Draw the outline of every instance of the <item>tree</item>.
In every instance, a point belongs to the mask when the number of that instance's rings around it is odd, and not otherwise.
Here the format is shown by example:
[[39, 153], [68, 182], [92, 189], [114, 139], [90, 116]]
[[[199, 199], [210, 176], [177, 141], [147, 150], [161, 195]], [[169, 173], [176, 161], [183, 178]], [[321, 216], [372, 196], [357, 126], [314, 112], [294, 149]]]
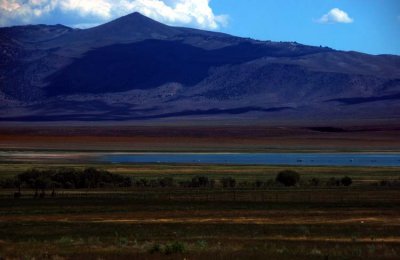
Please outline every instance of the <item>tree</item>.
[[19, 190], [15, 192], [14, 193], [14, 198], [20, 198], [22, 196], [21, 189], [21, 185], [22, 185], [20, 180], [17, 178], [16, 177], [13, 181], [13, 186]]
[[[50, 178], [46, 175], [45, 174], [41, 174], [35, 179], [34, 183], [35, 193], [35, 197], [39, 197], [38, 196], [41, 198], [45, 197], [45, 190], [50, 187], [51, 183], [51, 182]], [[38, 192], [40, 189], [42, 193], [38, 194]]]
[[23, 186], [34, 188], [37, 194], [40, 189], [44, 194], [44, 190], [48, 188], [56, 189], [54, 188], [64, 188], [68, 189], [75, 188], [88, 188], [111, 187], [132, 187], [132, 179], [129, 177], [111, 173], [107, 171], [94, 168], [88, 168], [83, 171], [70, 168], [62, 168], [60, 169], [40, 170], [36, 169], [32, 169], [18, 175], [18, 179]]
[[353, 182], [351, 178], [347, 176], [343, 177], [341, 180], [341, 184], [344, 186], [350, 186], [352, 183]]
[[291, 170], [287, 170], [279, 172], [276, 178], [276, 181], [286, 186], [295, 186], [300, 180], [300, 176], [298, 172]]

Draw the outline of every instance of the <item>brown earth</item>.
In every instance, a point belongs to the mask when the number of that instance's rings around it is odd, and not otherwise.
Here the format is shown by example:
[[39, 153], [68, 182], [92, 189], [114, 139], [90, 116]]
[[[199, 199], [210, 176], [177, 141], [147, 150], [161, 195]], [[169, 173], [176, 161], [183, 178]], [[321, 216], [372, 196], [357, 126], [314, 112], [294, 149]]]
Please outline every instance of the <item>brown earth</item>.
[[46, 149], [69, 150], [97, 150], [140, 151], [196, 151], [200, 152], [235, 151], [357, 151], [367, 152], [369, 151], [382, 152], [400, 151], [400, 127], [386, 127], [378, 126], [336, 128], [326, 127], [269, 127], [259, 126], [239, 127], [235, 126], [215, 127], [198, 126], [194, 127], [187, 126], [183, 127], [169, 126], [165, 127], [157, 126], [136, 127], [120, 126], [113, 127], [109, 126], [95, 127], [33, 126], [15, 126], [11, 127], [0, 127], [0, 149], [26, 149], [30, 150]]
[[400, 217], [397, 210], [382, 209], [378, 214], [376, 210], [346, 209], [346, 211], [325, 209], [323, 210], [254, 210], [249, 211], [237, 210], [213, 210], [155, 211], [138, 211], [126, 213], [116, 213], [52, 214], [24, 215], [19, 215], [0, 216], [0, 222], [12, 223], [16, 222], [74, 222], [97, 223], [125, 223], [129, 224], [174, 223], [185, 223], [198, 224], [202, 223], [217, 224], [221, 223], [230, 224], [270, 224], [293, 225], [354, 224], [383, 225], [400, 226]]

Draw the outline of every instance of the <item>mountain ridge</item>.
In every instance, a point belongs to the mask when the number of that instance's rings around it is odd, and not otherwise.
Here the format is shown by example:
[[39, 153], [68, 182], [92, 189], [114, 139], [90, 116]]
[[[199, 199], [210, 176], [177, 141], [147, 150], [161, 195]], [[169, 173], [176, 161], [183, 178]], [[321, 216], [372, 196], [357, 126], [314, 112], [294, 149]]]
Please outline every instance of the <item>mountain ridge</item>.
[[165, 25], [137, 13], [133, 13], [102, 25], [87, 29], [74, 29], [61, 25], [35, 25], [0, 28], [0, 83], [0, 121], [44, 121], [65, 120], [90, 121], [147, 120], [167, 118], [174, 121], [184, 117], [196, 120], [201, 116], [207, 116], [213, 120], [253, 120], [267, 122], [279, 119], [307, 121], [320, 120], [380, 120], [384, 118], [392, 120], [400, 117], [400, 75], [400, 57], [393, 55], [372, 55], [356, 52], [344, 52], [325, 47], [309, 46], [293, 42], [281, 42], [261, 41], [215, 32]]

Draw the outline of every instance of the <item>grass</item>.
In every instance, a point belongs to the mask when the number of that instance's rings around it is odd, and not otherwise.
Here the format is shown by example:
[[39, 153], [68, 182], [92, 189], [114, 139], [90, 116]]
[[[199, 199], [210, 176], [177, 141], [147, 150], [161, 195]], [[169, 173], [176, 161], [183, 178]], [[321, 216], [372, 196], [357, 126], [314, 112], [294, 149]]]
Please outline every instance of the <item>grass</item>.
[[[0, 191], [0, 258], [105, 259], [135, 258], [140, 259], [278, 259], [398, 259], [400, 255], [400, 190], [395, 187], [375, 187], [364, 183], [399, 178], [399, 168], [383, 167], [376, 168], [362, 167], [289, 167], [299, 172], [304, 180], [316, 177], [322, 180], [349, 175], [356, 184], [349, 188], [308, 187], [228, 190], [217, 189], [142, 188], [65, 191], [58, 190], [56, 198], [33, 199], [31, 190], [24, 190], [22, 199], [12, 199], [13, 190]], [[274, 179], [277, 172], [288, 168], [283, 166], [188, 165], [145, 164], [131, 165], [97, 164], [91, 166], [138, 178], [157, 178], [167, 176], [180, 180], [186, 180], [196, 175], [205, 175], [214, 179], [230, 176], [240, 181], [248, 181]], [[1, 178], [13, 176], [29, 168], [67, 167], [84, 168], [90, 165], [78, 164], [30, 164], [24, 163], [4, 164], [0, 165]]]
[[197, 175], [203, 175], [215, 179], [220, 179], [227, 176], [233, 177], [239, 181], [249, 181], [275, 179], [277, 173], [282, 170], [291, 169], [298, 171], [301, 175], [303, 179], [319, 178], [324, 181], [332, 177], [339, 177], [348, 176], [359, 182], [369, 182], [382, 180], [398, 179], [400, 176], [400, 167], [357, 167], [325, 166], [272, 166], [250, 165], [201, 165], [189, 164], [185, 165], [179, 164], [86, 164], [64, 163], [42, 164], [44, 163], [0, 163], [0, 178], [6, 178], [14, 176], [30, 168], [50, 168], [71, 167], [81, 169], [92, 166], [99, 169], [104, 169], [117, 174], [128, 175], [139, 179], [142, 178], [154, 179], [167, 176], [172, 177], [177, 180], [186, 180]]
[[[243, 258], [248, 257], [259, 259], [264, 257], [285, 258], [289, 259], [294, 257], [308, 259], [327, 256], [331, 259], [362, 257], [381, 258], [396, 257], [400, 256], [400, 237], [398, 232], [400, 205], [390, 195], [385, 203], [376, 203], [366, 200], [355, 203], [331, 202], [318, 202], [312, 203], [291, 201], [285, 202], [239, 201], [204, 201], [160, 199], [156, 200], [130, 197], [107, 197], [101, 198], [88, 196], [84, 198], [10, 199], [0, 199], [0, 255], [19, 258], [28, 257], [44, 258], [45, 256], [75, 258], [100, 258], [136, 257], [147, 259], [186, 257], [192, 259], [201, 259], [209, 257], [216, 259]], [[299, 194], [297, 190], [284, 191], [291, 196]], [[318, 191], [320, 195], [331, 191]]]

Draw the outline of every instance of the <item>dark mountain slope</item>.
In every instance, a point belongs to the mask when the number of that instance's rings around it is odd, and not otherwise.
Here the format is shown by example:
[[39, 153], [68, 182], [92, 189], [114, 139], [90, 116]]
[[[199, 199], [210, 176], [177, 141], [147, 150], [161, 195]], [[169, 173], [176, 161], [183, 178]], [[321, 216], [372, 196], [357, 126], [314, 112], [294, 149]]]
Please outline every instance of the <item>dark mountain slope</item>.
[[134, 13], [90, 29], [73, 29], [60, 25], [37, 25], [0, 28], [0, 120], [5, 121], [31, 120], [38, 121], [76, 120], [81, 121], [126, 120], [157, 120], [165, 118], [176, 120], [181, 117], [195, 119], [202, 118], [246, 122], [250, 119], [263, 122], [282, 121], [303, 121], [312, 122], [316, 120], [335, 121], [345, 120], [366, 121], [400, 119], [400, 106], [398, 100], [400, 93], [400, 57], [391, 55], [381, 55], [377, 56], [354, 52], [344, 52], [327, 48], [308, 46], [292, 42], [257, 41], [215, 32], [168, 26], [152, 20], [138, 13]]
[[209, 70], [213, 67], [218, 67], [228, 64], [232, 65], [240, 64], [263, 57], [295, 57], [321, 50], [314, 48], [306, 48], [294, 51], [284, 52], [280, 49], [259, 44], [245, 43], [214, 50], [206, 50], [180, 42], [155, 40], [148, 40], [137, 43], [120, 45], [113, 45], [97, 49], [89, 52], [83, 57], [74, 62], [66, 68], [51, 76], [50, 80], [51, 84], [46, 87], [49, 96], [68, 94], [118, 92], [136, 89], [152, 89], [169, 82], [179, 83], [185, 86], [194, 86], [209, 76]]

